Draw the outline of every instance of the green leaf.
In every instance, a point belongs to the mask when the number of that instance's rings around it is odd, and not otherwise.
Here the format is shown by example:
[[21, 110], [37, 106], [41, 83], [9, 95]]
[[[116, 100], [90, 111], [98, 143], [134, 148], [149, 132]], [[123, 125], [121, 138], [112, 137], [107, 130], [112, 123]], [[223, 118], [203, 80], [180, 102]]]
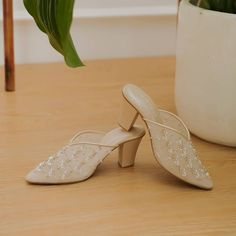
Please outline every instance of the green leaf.
[[208, 0], [200, 0], [202, 1], [196, 0], [190, 0], [190, 4], [191, 3], [196, 6], [198, 6], [199, 3], [199, 7], [206, 9], [211, 9], [210, 4]]
[[46, 33], [52, 46], [60, 53], [64, 56], [64, 60], [68, 66], [73, 67], [84, 66], [78, 55], [75, 48], [70, 32], [71, 24], [72, 24], [73, 16], [74, 0], [24, 0], [25, 7], [30, 14], [34, 19], [36, 23], [40, 30]]

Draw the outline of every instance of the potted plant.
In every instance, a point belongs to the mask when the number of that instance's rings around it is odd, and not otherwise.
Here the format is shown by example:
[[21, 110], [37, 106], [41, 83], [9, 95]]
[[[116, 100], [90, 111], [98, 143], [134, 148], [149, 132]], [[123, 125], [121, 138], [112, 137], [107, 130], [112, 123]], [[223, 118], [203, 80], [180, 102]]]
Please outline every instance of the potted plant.
[[217, 143], [236, 147], [236, 65], [236, 0], [182, 0], [179, 9], [177, 43], [175, 94], [176, 108], [181, 118], [185, 121], [191, 132], [206, 140]]

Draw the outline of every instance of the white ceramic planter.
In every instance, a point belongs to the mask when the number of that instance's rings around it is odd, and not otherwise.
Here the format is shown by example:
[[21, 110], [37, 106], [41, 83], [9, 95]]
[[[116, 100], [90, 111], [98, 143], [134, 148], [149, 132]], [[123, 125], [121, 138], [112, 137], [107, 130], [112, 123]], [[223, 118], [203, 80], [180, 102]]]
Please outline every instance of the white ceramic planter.
[[232, 146], [236, 146], [236, 15], [206, 10], [197, 7], [190, 4], [188, 0], [182, 0], [180, 7], [178, 27], [177, 44], [176, 78], [175, 91], [176, 108], [179, 115], [185, 122], [191, 132], [206, 140], [217, 143]]

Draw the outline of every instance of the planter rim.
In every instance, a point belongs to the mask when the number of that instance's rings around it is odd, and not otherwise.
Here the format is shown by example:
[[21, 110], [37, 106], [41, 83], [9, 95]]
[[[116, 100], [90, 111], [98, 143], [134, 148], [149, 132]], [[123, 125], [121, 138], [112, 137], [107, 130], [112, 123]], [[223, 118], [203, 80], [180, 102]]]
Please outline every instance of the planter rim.
[[184, 4], [196, 11], [197, 11], [201, 14], [213, 15], [217, 16], [221, 15], [225, 17], [231, 18], [235, 18], [236, 20], [236, 14], [224, 12], [217, 11], [205, 9], [194, 5], [191, 2], [190, 4], [190, 0], [182, 0], [180, 4]]

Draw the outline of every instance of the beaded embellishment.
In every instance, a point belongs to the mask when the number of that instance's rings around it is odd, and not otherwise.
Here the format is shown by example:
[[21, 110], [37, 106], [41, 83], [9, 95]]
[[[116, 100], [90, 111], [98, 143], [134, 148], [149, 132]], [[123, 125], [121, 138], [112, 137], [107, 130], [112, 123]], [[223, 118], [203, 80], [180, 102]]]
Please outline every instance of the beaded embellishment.
[[82, 133], [77, 134], [70, 142], [70, 143], [51, 156], [46, 160], [40, 163], [34, 170], [35, 171], [42, 176], [48, 179], [65, 181], [68, 179], [84, 179], [89, 177], [103, 160], [115, 147], [111, 146], [106, 146], [99, 143], [99, 142], [104, 135], [103, 133], [94, 133], [94, 131], [87, 131]]
[[[190, 135], [188, 130], [184, 124], [178, 117], [171, 113], [160, 109], [160, 115], [162, 120], [162, 124], [145, 119], [150, 130], [153, 141], [156, 139], [158, 142], [152, 142], [155, 155], [162, 158], [159, 158], [160, 163], [164, 166], [168, 164], [168, 169], [170, 169], [174, 172], [179, 175], [183, 178], [190, 177], [197, 179], [205, 178], [209, 176], [209, 174], [199, 159], [195, 148], [194, 148], [190, 138]], [[161, 161], [164, 156], [166, 158], [170, 161]]]

